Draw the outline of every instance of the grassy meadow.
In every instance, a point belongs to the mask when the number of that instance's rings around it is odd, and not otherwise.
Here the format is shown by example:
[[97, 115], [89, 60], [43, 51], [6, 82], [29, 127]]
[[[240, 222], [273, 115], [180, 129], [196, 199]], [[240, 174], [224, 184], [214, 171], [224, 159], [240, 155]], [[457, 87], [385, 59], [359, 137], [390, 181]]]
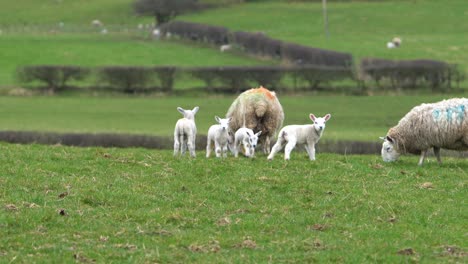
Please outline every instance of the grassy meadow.
[[463, 160], [447, 158], [441, 167], [433, 160], [422, 167], [416, 167], [417, 157], [405, 157], [395, 164], [383, 164], [378, 156], [347, 156], [319, 153], [317, 162], [309, 162], [303, 154], [294, 153], [290, 162], [284, 162], [280, 154], [273, 162], [267, 162], [264, 155], [260, 155], [255, 159], [205, 159], [202, 152], [195, 160], [185, 157], [173, 159], [171, 151], [131, 149], [76, 148], [59, 146], [16, 145], [1, 143], [0, 148], [0, 205], [0, 256], [4, 263], [71, 263], [114, 262], [149, 263], [285, 263], [337, 262], [360, 263], [374, 262], [397, 263], [411, 262], [434, 263], [461, 263], [466, 260], [468, 243], [465, 238], [467, 210], [465, 205], [468, 164]]
[[[260, 152], [256, 158], [205, 159], [203, 151], [198, 151], [196, 160], [186, 157], [174, 158], [170, 150], [99, 148], [8, 144], [0, 141], [0, 263], [370, 263], [466, 263], [468, 254], [466, 191], [468, 164], [466, 159], [445, 157], [441, 166], [432, 157], [421, 167], [417, 167], [418, 156], [404, 156], [396, 163], [383, 163], [379, 155], [339, 155], [317, 152], [317, 161], [311, 163], [304, 152], [293, 152], [290, 161], [284, 161], [280, 152], [272, 163]], [[220, 53], [217, 48], [177, 41], [159, 41], [151, 38], [146, 30], [138, 30], [137, 25], [153, 23], [153, 18], [135, 16], [130, 7], [133, 0], [20, 0], [2, 2], [0, 12], [0, 131], [12, 130], [23, 131], [142, 134], [171, 137], [176, 120], [181, 117], [176, 107], [190, 108], [201, 106], [196, 119], [199, 134], [206, 134], [216, 115], [224, 116], [235, 97], [201, 94], [191, 97], [68, 93], [52, 96], [5, 96], [20, 85], [15, 81], [15, 70], [18, 66], [37, 64], [69, 64], [87, 66], [120, 65], [172, 65], [189, 67], [224, 65], [268, 65], [280, 63], [230, 52]], [[261, 31], [272, 37], [301, 44], [352, 53], [357, 61], [364, 57], [399, 59], [436, 59], [459, 64], [468, 75], [468, 41], [467, 6], [464, 0], [430, 0], [396, 1], [329, 1], [330, 38], [324, 36], [321, 3], [305, 3], [285, 1], [261, 1], [184, 15], [176, 19], [225, 26], [232, 30]], [[466, 80], [457, 94], [403, 93], [361, 97], [318, 94], [277, 94], [285, 113], [284, 125], [309, 123], [308, 114], [332, 114], [322, 140], [345, 140], [376, 141], [415, 105], [457, 96], [465, 96]], [[395, 36], [403, 37], [401, 49], [387, 50], [384, 44]], [[100, 19], [109, 31], [105, 36], [90, 25], [93, 19]], [[216, 0], [204, 0], [211, 3], [221, 3]]]
[[[208, 96], [204, 97], [164, 97], [160, 98], [142, 97], [45, 97], [0, 97], [0, 130], [23, 130], [30, 131], [108, 133], [123, 133], [165, 136], [172, 137], [175, 122], [182, 116], [176, 109], [179, 105], [186, 109], [191, 109], [196, 106], [200, 106], [200, 110], [196, 117], [196, 121], [199, 134], [206, 135], [209, 126], [215, 123], [214, 115], [224, 116], [235, 97]], [[277, 94], [284, 109], [285, 115], [284, 125], [295, 124], [306, 124], [311, 123], [308, 117], [309, 113], [313, 113], [318, 116], [323, 116], [328, 113], [332, 113], [332, 118], [327, 124], [327, 129], [323, 138], [327, 140], [344, 140], [377, 141], [379, 136], [383, 136], [389, 128], [397, 124], [401, 117], [405, 114], [414, 106], [426, 102], [435, 102], [451, 96], [443, 95], [405, 96], [373, 96], [369, 97], [349, 96], [284, 96]]]

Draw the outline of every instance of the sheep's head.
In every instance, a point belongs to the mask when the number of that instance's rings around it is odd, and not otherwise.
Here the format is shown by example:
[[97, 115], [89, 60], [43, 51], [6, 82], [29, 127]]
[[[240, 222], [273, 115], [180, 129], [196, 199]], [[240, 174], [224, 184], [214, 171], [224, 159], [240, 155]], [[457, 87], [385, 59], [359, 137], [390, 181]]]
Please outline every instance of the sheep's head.
[[259, 136], [261, 135], [262, 131], [260, 131], [254, 134], [251, 134], [251, 133], [247, 131], [248, 141], [248, 147], [246, 151], [246, 155], [250, 157], [253, 157], [255, 152], [255, 149], [258, 143]]
[[321, 133], [324, 131], [326, 122], [331, 118], [331, 114], [327, 114], [323, 117], [317, 117], [313, 114], [310, 114], [310, 118], [313, 122], [314, 129], [320, 134]]
[[215, 116], [215, 119], [221, 127], [223, 131], [228, 131], [229, 125], [230, 120], [231, 122], [231, 118], [221, 118], [217, 116]]
[[194, 120], [195, 118], [196, 113], [198, 112], [199, 108], [197, 105], [193, 110], [186, 110], [180, 107], [177, 107], [177, 110], [187, 119]]
[[395, 148], [395, 140], [392, 138], [388, 136], [384, 137], [380, 137], [383, 141], [381, 152], [382, 158], [384, 162], [393, 162], [398, 160], [400, 155]]

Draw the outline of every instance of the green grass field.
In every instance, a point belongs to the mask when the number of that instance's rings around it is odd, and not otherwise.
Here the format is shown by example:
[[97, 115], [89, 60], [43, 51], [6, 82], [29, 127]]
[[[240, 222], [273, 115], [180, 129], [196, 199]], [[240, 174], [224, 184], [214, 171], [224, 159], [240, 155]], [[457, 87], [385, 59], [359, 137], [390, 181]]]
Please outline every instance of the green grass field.
[[35, 145], [14, 145], [1, 143], [0, 148], [0, 251], [2, 262], [13, 263], [129, 262], [134, 263], [289, 263], [336, 262], [359, 263], [377, 262], [392, 263], [418, 262], [427, 263], [461, 263], [466, 261], [468, 243], [465, 238], [467, 210], [465, 203], [468, 165], [464, 160], [447, 158], [441, 167], [433, 160], [420, 169], [416, 165], [417, 157], [405, 157], [397, 163], [383, 164], [378, 156], [347, 156], [319, 153], [317, 162], [309, 162], [303, 154], [294, 153], [290, 162], [284, 162], [280, 156], [272, 162], [267, 162], [263, 155], [253, 160], [244, 158], [206, 159], [202, 155], [193, 160], [186, 157], [174, 159], [171, 152], [139, 149], [118, 149], [55, 147]]
[[[0, 130], [18, 130], [64, 132], [89, 132], [94, 133], [105, 132], [155, 135], [172, 137], [175, 121], [182, 115], [175, 109], [179, 106], [189, 109], [200, 105], [200, 110], [196, 117], [196, 121], [199, 134], [206, 134], [209, 126], [215, 123], [214, 115], [224, 116], [235, 97], [208, 96], [195, 98], [189, 97], [150, 98], [136, 97], [0, 97]], [[327, 129], [324, 135], [324, 139], [331, 140], [346, 140], [379, 141], [378, 137], [385, 135], [388, 129], [393, 126], [414, 106], [424, 102], [434, 102], [451, 96], [441, 95], [409, 96], [374, 96], [370, 97], [348, 96], [284, 96], [277, 94], [285, 113], [284, 125], [293, 124], [309, 124], [308, 114], [313, 113], [320, 117], [328, 113], [332, 113], [332, 118], [327, 124]]]

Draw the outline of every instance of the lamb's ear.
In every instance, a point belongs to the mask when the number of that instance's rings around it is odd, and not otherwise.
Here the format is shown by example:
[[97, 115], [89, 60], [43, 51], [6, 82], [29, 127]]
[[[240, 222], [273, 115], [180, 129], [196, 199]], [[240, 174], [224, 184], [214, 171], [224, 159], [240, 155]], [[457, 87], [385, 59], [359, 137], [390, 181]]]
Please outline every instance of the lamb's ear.
[[326, 114], [324, 118], [326, 120], [324, 121], [328, 121], [331, 117], [331, 114], [327, 113], [329, 114]]
[[311, 113], [309, 116], [312, 121], [315, 121], [316, 118], [314, 114]]
[[386, 136], [386, 140], [393, 144], [394, 143], [394, 139], [389, 136]]
[[232, 117], [229, 117], [228, 119], [228, 123], [230, 123], [232, 119]]
[[262, 131], [260, 131], [255, 134], [257, 137], [261, 135]]
[[199, 111], [199, 107], [197, 106], [192, 110], [194, 115]]
[[246, 131], [246, 133], [249, 137], [253, 136], [248, 132], [250, 131]]
[[185, 112], [185, 110], [183, 108], [179, 107], [177, 107], [177, 110], [182, 114], [186, 113]]
[[219, 123], [220, 123], [220, 118], [217, 116], [215, 116], [215, 120]]
[[383, 140], [387, 139], [384, 137], [379, 137], [379, 139]]

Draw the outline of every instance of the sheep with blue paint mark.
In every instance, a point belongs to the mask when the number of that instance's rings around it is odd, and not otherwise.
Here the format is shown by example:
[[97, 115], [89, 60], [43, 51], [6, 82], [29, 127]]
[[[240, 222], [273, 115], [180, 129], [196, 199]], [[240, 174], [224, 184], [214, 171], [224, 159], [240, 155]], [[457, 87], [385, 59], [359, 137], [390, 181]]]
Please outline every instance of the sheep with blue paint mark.
[[380, 138], [384, 140], [381, 152], [382, 157], [385, 162], [390, 162], [398, 160], [399, 156], [406, 153], [417, 154], [421, 155], [418, 164], [422, 166], [428, 150], [433, 148], [437, 161], [441, 164], [440, 149], [446, 149], [460, 151], [468, 150], [468, 98], [456, 98], [429, 104], [422, 104], [415, 107], [403, 117], [395, 127], [390, 128], [386, 136]]

